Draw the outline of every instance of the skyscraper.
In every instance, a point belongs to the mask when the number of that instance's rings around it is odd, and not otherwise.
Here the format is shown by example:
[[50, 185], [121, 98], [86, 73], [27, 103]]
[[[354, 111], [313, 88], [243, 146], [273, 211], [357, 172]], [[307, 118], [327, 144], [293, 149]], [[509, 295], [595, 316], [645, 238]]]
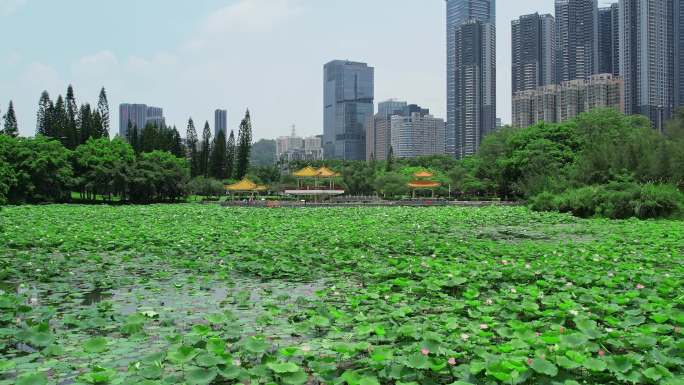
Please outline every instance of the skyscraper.
[[620, 0], [619, 10], [620, 56], [620, 73], [625, 82], [625, 109], [627, 114], [641, 114], [647, 116], [658, 130], [663, 130], [664, 122], [672, 116], [675, 102], [675, 39], [674, 32], [675, 21], [673, 0]]
[[423, 156], [436, 155], [445, 153], [445, 122], [441, 119], [435, 118], [427, 113], [414, 112], [407, 116], [395, 115], [390, 118], [391, 124], [391, 144], [394, 156], [401, 158], [411, 158]]
[[129, 121], [131, 126], [132, 127], [136, 127], [141, 131], [149, 124], [153, 124], [159, 127], [165, 126], [165, 121], [162, 108], [148, 106], [144, 104], [128, 104], [124, 103], [119, 105], [119, 135], [123, 138], [127, 137]]
[[459, 158], [474, 154], [478, 149], [482, 138], [495, 129], [496, 111], [496, 53], [495, 0], [446, 0], [447, 12], [447, 126], [446, 134], [447, 153]]
[[684, 106], [684, 0], [674, 0], [673, 8], [674, 28], [674, 76], [675, 78], [674, 83], [675, 88], [674, 100], [675, 98], [674, 105], [677, 108]]
[[598, 13], [598, 40], [599, 59], [597, 73], [603, 74], [608, 73], [619, 75], [619, 6], [616, 2], [609, 7], [599, 8]]
[[543, 15], [536, 14], [525, 15], [512, 22], [512, 71], [513, 93], [536, 89], [537, 87], [554, 84], [556, 80], [556, 48], [555, 21], [553, 16], [549, 14]]
[[366, 160], [365, 127], [367, 120], [374, 114], [374, 68], [364, 63], [336, 60], [328, 63], [324, 66], [324, 134], [323, 145], [326, 159], [361, 160]]
[[578, 79], [586, 79], [591, 75], [598, 72], [598, 0], [555, 0], [555, 14], [557, 33], [557, 83]]
[[227, 110], [223, 109], [217, 109], [215, 111], [214, 134], [214, 138], [216, 138], [219, 132], [223, 131], [226, 136], [228, 135], [227, 130]]

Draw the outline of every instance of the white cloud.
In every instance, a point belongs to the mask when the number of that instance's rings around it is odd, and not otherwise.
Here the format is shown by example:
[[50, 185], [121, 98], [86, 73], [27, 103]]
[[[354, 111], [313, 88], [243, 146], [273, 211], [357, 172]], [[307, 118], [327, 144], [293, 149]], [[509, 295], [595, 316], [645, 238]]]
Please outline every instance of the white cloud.
[[57, 70], [52, 67], [39, 62], [34, 62], [29, 65], [21, 76], [21, 80], [22, 88], [35, 93], [37, 100], [42, 90], [57, 90], [65, 87], [64, 82]]
[[27, 0], [0, 0], [0, 16], [6, 16], [11, 14], [27, 2]]
[[257, 31], [269, 31], [277, 23], [300, 13], [303, 10], [298, 0], [240, 0], [239, 2], [222, 8], [212, 13], [205, 22], [204, 30], [211, 34], [221, 34], [237, 30], [254, 32]]
[[186, 43], [183, 48], [190, 50], [200, 50], [208, 47], [213, 43], [218, 41], [222, 43], [233, 39], [240, 33], [270, 32], [285, 21], [303, 13], [302, 0], [240, 0], [236, 3], [220, 8], [213, 12], [202, 22], [198, 31]]

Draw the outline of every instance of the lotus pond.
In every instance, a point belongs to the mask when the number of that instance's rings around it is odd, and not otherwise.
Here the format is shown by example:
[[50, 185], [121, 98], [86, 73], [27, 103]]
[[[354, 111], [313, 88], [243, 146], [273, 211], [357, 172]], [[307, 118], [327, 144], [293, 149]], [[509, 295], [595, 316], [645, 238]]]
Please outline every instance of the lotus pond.
[[143, 207], [55, 206], [10, 207], [0, 210], [0, 385], [91, 384], [346, 384], [350, 385], [421, 384], [487, 385], [492, 384], [684, 384], [684, 223], [675, 221], [634, 221], [581, 220], [565, 215], [531, 212], [524, 208], [231, 209], [198, 205], [164, 205]]

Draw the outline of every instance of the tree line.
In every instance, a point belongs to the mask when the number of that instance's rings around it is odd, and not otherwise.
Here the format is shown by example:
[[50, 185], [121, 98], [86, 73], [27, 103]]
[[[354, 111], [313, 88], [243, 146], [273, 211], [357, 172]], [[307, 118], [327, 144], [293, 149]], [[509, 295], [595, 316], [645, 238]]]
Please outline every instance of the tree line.
[[212, 139], [209, 124], [205, 124], [201, 142], [198, 141], [192, 118], [188, 123], [188, 138], [184, 142], [175, 127], [148, 125], [139, 132], [135, 126], [130, 127], [126, 138], [109, 139], [109, 110], [105, 88], [101, 90], [97, 108], [93, 110], [88, 103], [76, 108], [73, 87], [69, 86], [66, 99], [60, 95], [54, 104], [46, 91], [41, 94], [37, 116], [36, 135], [32, 138], [20, 138], [12, 103], [4, 116], [0, 139], [0, 204], [9, 203], [67, 202], [75, 199], [117, 201], [144, 203], [166, 201], [171, 202], [180, 201], [197, 190], [205, 190], [206, 180], [210, 180], [213, 190], [222, 189], [224, 180], [244, 178], [249, 169], [252, 135], [251, 117], [248, 110], [239, 127], [237, 141], [232, 130], [228, 139], [223, 131]]

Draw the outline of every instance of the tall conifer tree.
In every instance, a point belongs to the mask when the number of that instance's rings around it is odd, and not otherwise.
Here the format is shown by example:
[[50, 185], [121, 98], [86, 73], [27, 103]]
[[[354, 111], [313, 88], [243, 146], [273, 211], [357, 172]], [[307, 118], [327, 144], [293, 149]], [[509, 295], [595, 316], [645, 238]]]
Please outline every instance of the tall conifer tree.
[[226, 178], [226, 139], [224, 130], [220, 130], [218, 134], [215, 138], [213, 144], [211, 153], [210, 166], [210, 175], [214, 178], [218, 179], [222, 179]]
[[14, 109], [13, 102], [10, 100], [9, 105], [7, 112], [4, 117], [3, 128], [3, 133], [10, 136], [17, 137], [19, 133], [18, 130], [18, 125]]
[[249, 165], [252, 141], [252, 134], [251, 119], [249, 111], [248, 109], [241, 123], [238, 134], [238, 138], [236, 168], [236, 178], [240, 179], [244, 178], [248, 171]]
[[75, 149], [80, 143], [80, 139], [78, 129], [78, 108], [74, 92], [72, 85], [69, 85], [67, 90], [66, 99], [66, 106], [67, 124], [66, 129], [67, 145], [66, 147], [70, 149]]
[[36, 130], [36, 135], [42, 135], [47, 137], [51, 136], [49, 124], [50, 126], [51, 103], [49, 95], [47, 91], [43, 91], [39, 101], [39, 105], [37, 113]]
[[196, 130], [192, 118], [190, 118], [188, 122], [186, 137], [188, 153], [188, 156], [190, 164], [191, 176], [194, 177], [200, 175], [199, 158], [197, 149], [198, 145], [198, 139]]
[[235, 168], [236, 146], [236, 142], [234, 132], [235, 131], [231, 130], [227, 144], [226, 149], [226, 163], [225, 167], [226, 173], [226, 178], [230, 179], [234, 177], [235, 173]]
[[100, 92], [97, 109], [101, 122], [101, 132], [100, 130], [101, 137], [105, 137], [109, 138], [110, 124], [110, 115], [108, 101], [106, 91], [104, 87], [103, 87]]
[[200, 156], [201, 161], [200, 166], [201, 174], [208, 178], [209, 174], [209, 162], [211, 147], [211, 130], [208, 121], [206, 121], [204, 126], [202, 138], [202, 142]]

